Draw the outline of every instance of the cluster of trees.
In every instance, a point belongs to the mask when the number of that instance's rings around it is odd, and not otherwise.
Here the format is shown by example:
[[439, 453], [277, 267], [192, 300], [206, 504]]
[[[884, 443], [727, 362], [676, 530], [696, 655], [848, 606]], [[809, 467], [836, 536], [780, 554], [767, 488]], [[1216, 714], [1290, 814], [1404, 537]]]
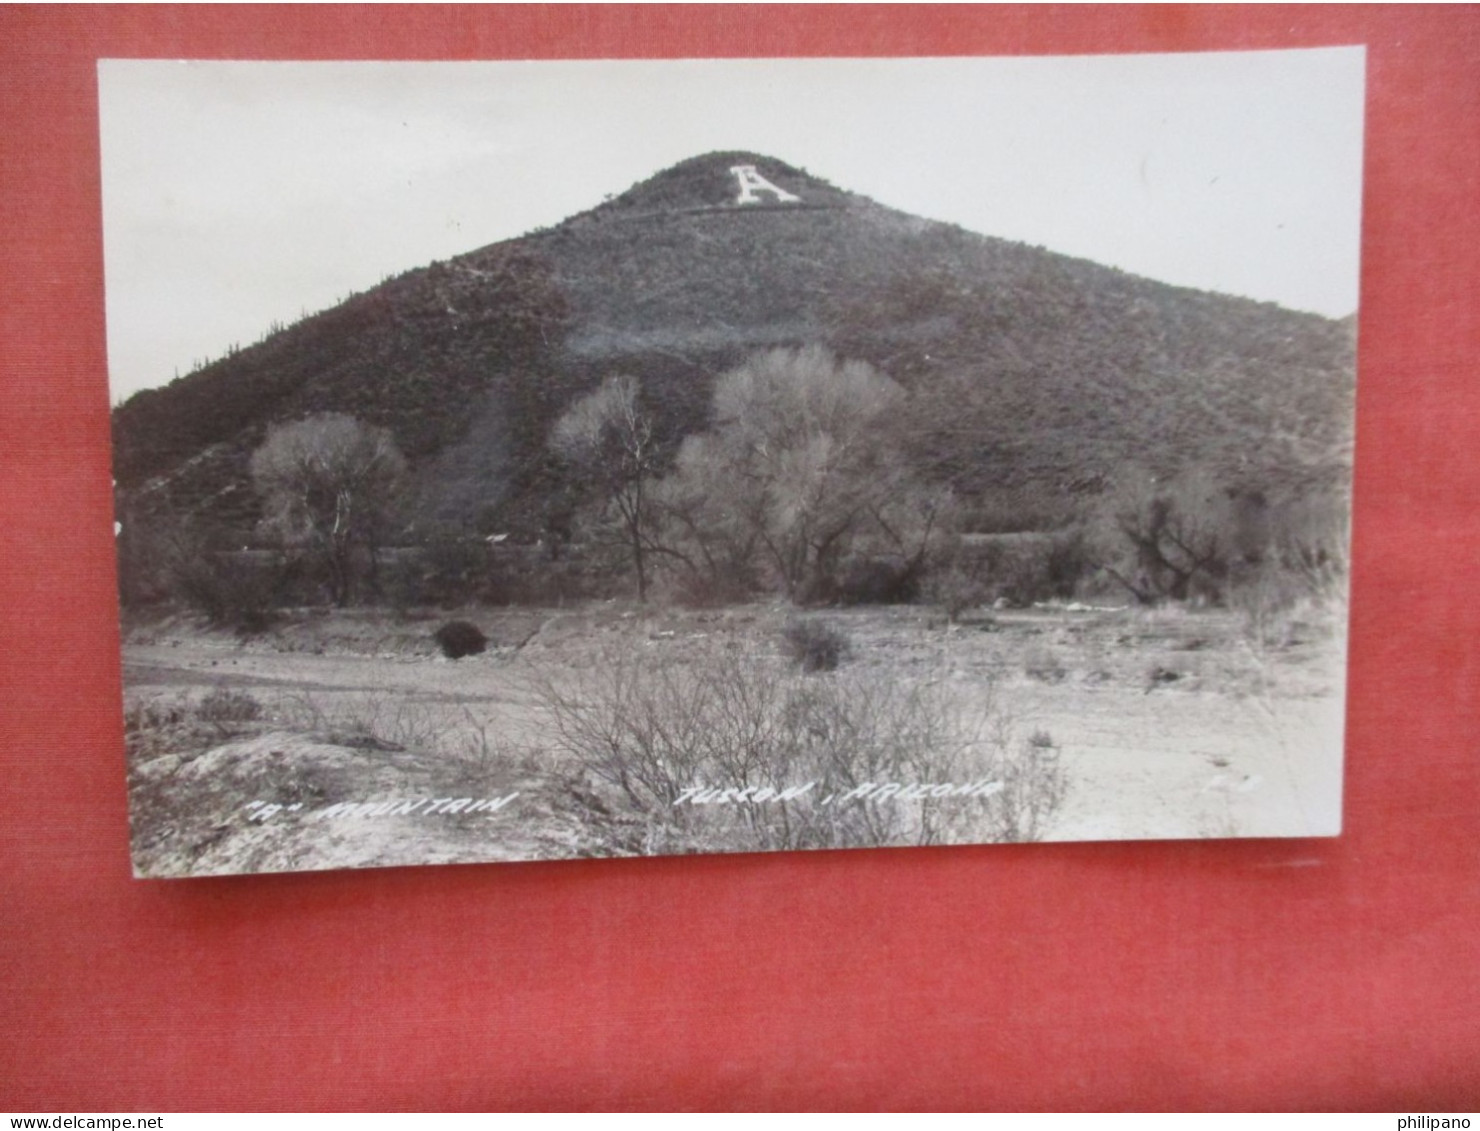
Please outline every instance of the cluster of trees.
[[260, 504], [259, 544], [271, 549], [249, 549], [231, 529], [192, 516], [150, 513], [125, 501], [119, 548], [121, 595], [126, 603], [145, 603], [166, 595], [181, 598], [216, 622], [246, 629], [261, 628], [291, 593], [312, 599], [323, 593], [337, 606], [378, 595], [378, 567], [383, 549], [394, 539], [407, 463], [387, 429], [367, 425], [345, 414], [326, 413], [272, 426], [250, 460], [251, 479]]
[[572, 406], [553, 430], [552, 445], [589, 490], [583, 524], [590, 537], [612, 529], [628, 551], [640, 598], [645, 595], [654, 563], [688, 595], [726, 600], [769, 589], [800, 603], [863, 597], [898, 599], [911, 596], [939, 531], [949, 493], [920, 482], [908, 468], [894, 424], [906, 395], [896, 383], [864, 362], [840, 360], [819, 346], [765, 351], [726, 373], [715, 385], [710, 429], [687, 437], [666, 460], [642, 405], [639, 383], [628, 376], [611, 377]]
[[769, 350], [728, 371], [715, 385], [709, 429], [686, 437], [670, 457], [657, 442], [635, 378], [614, 376], [572, 406], [554, 429], [552, 443], [588, 496], [579, 525], [586, 539], [623, 546], [640, 597], [645, 597], [656, 567], [686, 596], [725, 601], [775, 591], [798, 603], [909, 601], [921, 597], [958, 608], [1001, 600], [1021, 604], [1093, 590], [1148, 605], [1171, 601], [1227, 602], [1240, 590], [1277, 576], [1294, 588], [1327, 589], [1345, 568], [1345, 494], [1297, 484], [1283, 490], [1228, 484], [1203, 471], [1160, 475], [1132, 466], [1092, 500], [1059, 500], [1054, 528], [996, 537], [971, 533], [970, 508], [959, 504], [948, 487], [922, 477], [909, 449], [911, 404], [901, 386], [866, 363], [839, 359], [821, 347]]
[[[1345, 505], [1339, 491], [1232, 489], [1205, 474], [1159, 476], [1132, 468], [1086, 506], [1066, 507], [1056, 529], [994, 535], [974, 532], [971, 508], [958, 505], [947, 485], [925, 479], [909, 451], [911, 399], [900, 385], [874, 367], [813, 346], [760, 352], [721, 376], [714, 386], [707, 428], [676, 441], [663, 436], [636, 377], [613, 375], [570, 404], [551, 426], [546, 445], [564, 474], [563, 492], [577, 501], [571, 534], [585, 563], [607, 561], [595, 592], [629, 591], [645, 601], [656, 583], [685, 601], [725, 602], [773, 592], [800, 604], [931, 600], [954, 611], [1003, 599], [1013, 603], [1111, 590], [1142, 604], [1194, 600], [1220, 603], [1253, 584], [1267, 589], [1272, 576], [1307, 589], [1327, 586], [1344, 571]], [[408, 514], [402, 498], [408, 465], [388, 430], [328, 412], [272, 427], [250, 460], [251, 478], [260, 503], [260, 532], [275, 549], [276, 582], [306, 579], [337, 605], [385, 596], [379, 571], [383, 548], [406, 540]], [[178, 592], [218, 619], [231, 619], [241, 604], [270, 606], [275, 594], [240, 553], [214, 550], [177, 534], [169, 559]], [[462, 582], [494, 567], [487, 545], [452, 539]], [[416, 549], [422, 582], [435, 576], [446, 547], [435, 538]], [[413, 599], [449, 599], [433, 584], [414, 591]], [[521, 568], [540, 568], [526, 553]]]

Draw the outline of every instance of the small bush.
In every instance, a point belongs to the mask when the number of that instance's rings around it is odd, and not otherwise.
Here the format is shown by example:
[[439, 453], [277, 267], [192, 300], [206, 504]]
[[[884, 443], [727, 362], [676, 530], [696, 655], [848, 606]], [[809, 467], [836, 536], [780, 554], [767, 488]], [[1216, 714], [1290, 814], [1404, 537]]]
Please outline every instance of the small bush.
[[202, 721], [219, 724], [255, 721], [262, 713], [261, 704], [248, 693], [229, 690], [219, 685], [202, 698], [196, 710], [197, 715]]
[[434, 635], [445, 656], [455, 660], [465, 656], [483, 653], [487, 646], [487, 638], [478, 627], [467, 621], [451, 621], [441, 626]]
[[844, 605], [908, 604], [920, 596], [920, 563], [893, 558], [877, 557], [856, 557], [846, 562], [831, 586], [833, 599]]
[[994, 773], [1005, 784], [992, 815], [993, 840], [1010, 843], [1034, 842], [1043, 838], [1061, 808], [1069, 790], [1069, 776], [1063, 764], [1059, 745], [1047, 731], [1038, 729], [1013, 749], [1005, 738], [999, 740], [993, 760]]
[[275, 559], [263, 565], [247, 555], [199, 551], [181, 555], [172, 567], [173, 591], [190, 606], [205, 616], [212, 626], [229, 628], [247, 636], [265, 631], [273, 621], [277, 590], [283, 570]]
[[933, 572], [926, 579], [924, 590], [925, 599], [942, 609], [953, 624], [970, 609], [990, 603], [993, 597], [984, 582], [959, 563], [954, 563], [950, 566]]
[[1063, 681], [1068, 673], [1059, 659], [1051, 650], [1043, 646], [1034, 646], [1028, 650], [1024, 658], [1024, 671], [1030, 678], [1049, 683], [1058, 683]]
[[262, 705], [250, 694], [217, 686], [196, 702], [184, 695], [170, 699], [150, 698], [129, 704], [125, 710], [125, 740], [131, 763], [142, 762], [161, 754], [198, 754], [231, 737], [253, 732], [264, 713]]
[[836, 670], [852, 651], [849, 641], [844, 633], [823, 621], [810, 619], [791, 620], [786, 626], [783, 633], [788, 655], [807, 673]]
[[1160, 686], [1165, 686], [1179, 681], [1184, 678], [1182, 673], [1155, 663], [1148, 669], [1146, 691], [1148, 692]]
[[183, 699], [167, 700], [151, 698], [126, 705], [124, 720], [125, 743], [131, 763], [146, 760], [168, 750], [177, 732], [191, 728], [190, 707]]
[[476, 598], [489, 566], [487, 548], [481, 540], [438, 532], [421, 548], [416, 599], [418, 603], [434, 604], [446, 608], [455, 608]]
[[1241, 614], [1246, 639], [1260, 649], [1285, 649], [1292, 644], [1296, 636], [1295, 628], [1300, 610], [1311, 603], [1312, 589], [1300, 574], [1267, 562], [1248, 571], [1241, 584], [1232, 590], [1229, 604]]

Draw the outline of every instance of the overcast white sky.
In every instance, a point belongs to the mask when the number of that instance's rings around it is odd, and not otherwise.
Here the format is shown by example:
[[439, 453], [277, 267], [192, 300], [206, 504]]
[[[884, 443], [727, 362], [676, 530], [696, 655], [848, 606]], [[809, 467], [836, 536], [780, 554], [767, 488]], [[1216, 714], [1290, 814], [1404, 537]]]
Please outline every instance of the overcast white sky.
[[1360, 47], [1280, 52], [1010, 59], [376, 63], [101, 61], [99, 67], [109, 358], [114, 401], [259, 337], [273, 319], [290, 322], [393, 274], [555, 223], [684, 158], [715, 150], [745, 149], [776, 157], [897, 209], [1110, 264], [1154, 278], [1343, 317], [1357, 306], [1364, 53]]

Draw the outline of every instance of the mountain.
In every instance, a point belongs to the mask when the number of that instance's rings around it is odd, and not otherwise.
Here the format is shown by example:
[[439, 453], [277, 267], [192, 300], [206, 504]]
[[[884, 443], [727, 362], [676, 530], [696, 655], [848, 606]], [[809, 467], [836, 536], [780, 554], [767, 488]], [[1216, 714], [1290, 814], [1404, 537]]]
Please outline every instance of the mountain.
[[1147, 280], [1114, 269], [897, 212], [758, 153], [715, 153], [685, 161], [558, 225], [403, 274], [158, 389], [137, 394], [114, 411], [115, 464], [120, 493], [142, 511], [197, 515], [244, 532], [258, 517], [246, 463], [272, 423], [335, 410], [390, 428], [413, 469], [418, 521], [532, 532], [551, 483], [545, 440], [564, 406], [610, 373], [634, 374], [668, 441], [705, 425], [714, 378], [756, 350], [815, 342], [876, 364], [911, 391], [908, 419], [902, 422], [922, 472], [970, 499], [1006, 489], [1049, 497], [1094, 494], [1130, 463], [1164, 473], [1195, 466], [1247, 487], [1345, 482], [1350, 467], [1355, 324]]

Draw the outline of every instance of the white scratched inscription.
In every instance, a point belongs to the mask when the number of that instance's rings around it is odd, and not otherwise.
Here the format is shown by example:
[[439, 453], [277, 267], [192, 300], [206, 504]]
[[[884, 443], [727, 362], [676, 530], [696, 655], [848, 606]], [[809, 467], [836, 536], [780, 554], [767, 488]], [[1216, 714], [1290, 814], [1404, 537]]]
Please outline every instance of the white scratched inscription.
[[[930, 783], [864, 782], [842, 793], [830, 792], [817, 803], [822, 806], [847, 804], [856, 802], [909, 801], [954, 798], [986, 798], [1003, 790], [1004, 782], [994, 779], [982, 779], [968, 783]], [[697, 786], [684, 789], [673, 802], [674, 806], [682, 805], [782, 803], [797, 800], [812, 793], [819, 783], [815, 780], [800, 785], [779, 789], [768, 786], [739, 788], [712, 788]]]
[[340, 802], [304, 812], [303, 803], [285, 805], [255, 800], [243, 806], [249, 822], [265, 823], [282, 814], [300, 814], [308, 819], [342, 819], [399, 816], [452, 816], [460, 814], [483, 814], [493, 817], [521, 795], [518, 790], [501, 797], [478, 799], [467, 797], [419, 798], [356, 802]]

